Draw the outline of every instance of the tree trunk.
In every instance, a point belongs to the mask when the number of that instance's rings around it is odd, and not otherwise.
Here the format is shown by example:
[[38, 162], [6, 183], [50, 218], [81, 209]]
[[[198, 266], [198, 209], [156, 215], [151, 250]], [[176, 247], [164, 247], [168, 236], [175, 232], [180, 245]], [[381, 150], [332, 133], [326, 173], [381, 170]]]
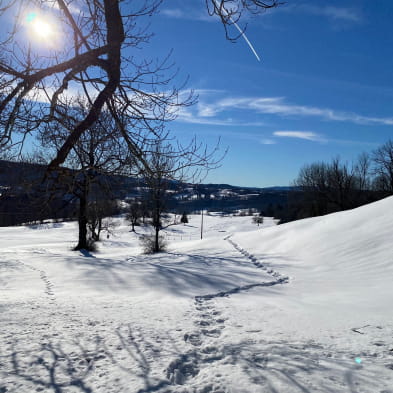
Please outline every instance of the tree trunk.
[[102, 217], [99, 217], [98, 220], [98, 228], [97, 232], [96, 241], [99, 241], [100, 239], [100, 234], [102, 230]]
[[160, 230], [159, 226], [156, 226], [155, 231], [155, 241], [154, 252], [158, 252], [160, 251], [159, 242], [159, 230]]
[[87, 194], [88, 196], [87, 183], [86, 178], [84, 178], [82, 186], [82, 191], [79, 200], [79, 212], [78, 216], [79, 236], [78, 243], [74, 250], [88, 249], [89, 248], [87, 236], [88, 231], [87, 230], [87, 226], [88, 222], [87, 217]]
[[159, 238], [159, 232], [161, 228], [161, 220], [160, 201], [159, 197], [156, 196], [154, 213], [153, 214], [153, 219], [155, 231], [155, 235], [154, 252], [158, 252], [160, 251]]

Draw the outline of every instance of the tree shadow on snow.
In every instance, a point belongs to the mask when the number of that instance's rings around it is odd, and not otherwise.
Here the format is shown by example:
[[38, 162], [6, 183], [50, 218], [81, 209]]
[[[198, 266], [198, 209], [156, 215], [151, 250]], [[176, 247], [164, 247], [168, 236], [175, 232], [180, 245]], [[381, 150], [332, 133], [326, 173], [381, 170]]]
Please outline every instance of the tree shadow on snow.
[[[128, 325], [118, 327], [111, 335], [110, 339], [97, 336], [93, 330], [90, 341], [83, 344], [79, 341], [64, 343], [49, 342], [41, 346], [34, 352], [18, 348], [20, 345], [15, 341], [10, 356], [2, 356], [2, 372], [6, 377], [0, 383], [0, 392], [11, 392], [16, 386], [18, 392], [23, 393], [34, 391], [41, 391], [59, 393], [77, 392], [88, 393], [111, 391], [119, 392], [124, 391], [134, 391], [138, 393], [155, 392], [171, 384], [162, 371], [167, 362], [167, 358], [162, 358], [162, 367], [155, 366], [160, 358], [162, 348], [161, 339], [167, 343], [173, 343], [171, 337], [166, 336], [166, 332], [162, 332], [158, 341], [147, 338], [145, 333]], [[173, 344], [172, 353], [178, 353], [179, 349]]]
[[[266, 274], [262, 269], [258, 269], [249, 258], [239, 255], [226, 255], [226, 252], [212, 252], [208, 255], [185, 253], [169, 253], [149, 255], [141, 255], [131, 260], [120, 260], [101, 258], [68, 258], [67, 262], [70, 266], [75, 265], [82, 267], [80, 273], [85, 277], [85, 281], [88, 285], [95, 286], [99, 289], [122, 290], [131, 290], [142, 287], [156, 291], [187, 297], [212, 293], [219, 291], [226, 291], [235, 287], [254, 284], [264, 281], [271, 281], [272, 277]], [[279, 266], [285, 271], [284, 258]], [[274, 266], [278, 265], [279, 259], [277, 255]]]
[[92, 254], [91, 253], [91, 252], [85, 249], [80, 249], [79, 251], [84, 257], [89, 258], [97, 258]]
[[265, 342], [255, 343], [245, 342], [221, 347], [219, 351], [220, 355], [225, 362], [241, 368], [251, 383], [256, 385], [265, 393], [279, 393], [286, 391], [308, 393], [320, 392], [329, 393], [336, 393], [344, 390], [350, 393], [359, 393], [362, 389], [385, 388], [389, 386], [376, 385], [376, 378], [372, 371], [355, 363], [355, 356], [348, 353], [339, 353], [325, 348], [321, 345], [313, 341], [298, 343], [282, 342]]
[[[187, 345], [180, 348], [175, 343], [182, 340], [178, 332], [169, 332], [158, 326], [152, 330], [124, 323], [102, 337], [93, 330], [87, 339], [71, 342], [49, 342], [33, 351], [25, 350], [26, 343], [16, 341], [9, 354], [2, 353], [1, 362], [3, 378], [0, 384], [0, 392], [17, 391], [21, 393], [40, 391], [59, 393], [77, 392], [83, 393], [132, 391], [136, 393], [169, 392], [197, 392], [260, 391], [266, 393], [298, 392], [303, 393], [335, 393], [339, 392], [358, 393], [362, 391], [390, 392], [386, 379], [376, 378], [375, 370], [356, 364], [350, 353], [341, 352], [312, 341], [302, 342], [247, 340], [236, 343], [221, 344], [219, 337], [215, 342], [209, 341], [207, 346], [202, 343], [198, 346]], [[181, 373], [183, 378], [173, 378], [176, 372]], [[235, 383], [243, 384], [246, 378], [247, 386], [239, 386]], [[203, 378], [197, 379], [198, 374], [204, 374]]]
[[[67, 354], [59, 344], [47, 343], [49, 344], [42, 345], [40, 349], [33, 353], [27, 353], [23, 351], [14, 350], [10, 356], [11, 370], [7, 373], [8, 385], [17, 384], [19, 391], [23, 392], [34, 391], [52, 391], [56, 393], [62, 393], [67, 391], [71, 387], [80, 392], [89, 393], [93, 392], [86, 382], [86, 378], [92, 372], [94, 361], [93, 362], [94, 355], [90, 352], [84, 351], [78, 354]], [[5, 386], [6, 391], [13, 391]]]

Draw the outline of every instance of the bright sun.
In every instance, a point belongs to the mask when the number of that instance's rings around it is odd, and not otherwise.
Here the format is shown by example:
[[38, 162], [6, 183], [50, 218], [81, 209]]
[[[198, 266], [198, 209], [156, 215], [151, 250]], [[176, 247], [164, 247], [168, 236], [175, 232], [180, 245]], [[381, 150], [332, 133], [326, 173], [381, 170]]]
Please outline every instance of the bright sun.
[[33, 12], [27, 15], [26, 21], [28, 25], [31, 36], [36, 39], [48, 41], [53, 40], [55, 35], [55, 30], [53, 25], [50, 21], [39, 15]]
[[33, 33], [38, 37], [42, 39], [50, 39], [54, 32], [53, 28], [50, 23], [47, 22], [41, 19], [38, 18], [33, 21], [31, 25]]

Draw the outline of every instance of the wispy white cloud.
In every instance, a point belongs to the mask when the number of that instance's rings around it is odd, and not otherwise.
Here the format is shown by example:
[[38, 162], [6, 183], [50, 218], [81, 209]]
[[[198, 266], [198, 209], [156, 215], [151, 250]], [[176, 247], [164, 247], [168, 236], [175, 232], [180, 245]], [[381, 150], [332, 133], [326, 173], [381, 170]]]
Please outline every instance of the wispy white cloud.
[[267, 138], [265, 139], [260, 139], [259, 142], [264, 145], [273, 145], [277, 143], [276, 141], [272, 139]]
[[318, 142], [325, 142], [327, 141], [323, 136], [319, 134], [314, 132], [304, 131], [275, 131], [273, 134], [274, 136], [279, 137], [294, 138]]
[[193, 8], [189, 8], [166, 8], [161, 10], [160, 13], [162, 15], [169, 18], [180, 19], [192, 20], [208, 22], [216, 22], [217, 18], [213, 16], [209, 16], [201, 6], [199, 9]]
[[198, 116], [201, 117], [205, 118], [208, 117], [213, 117], [217, 114], [217, 110], [212, 106], [211, 105], [207, 105], [200, 103], [198, 105]]
[[363, 19], [362, 15], [359, 9], [354, 7], [341, 7], [325, 5], [306, 4], [302, 4], [295, 8], [303, 12], [311, 14], [316, 15], [324, 16], [333, 20], [346, 21], [346, 22], [361, 23]]
[[218, 121], [222, 115], [232, 112], [228, 115], [233, 116], [233, 112], [241, 115], [241, 111], [250, 111], [259, 114], [264, 114], [282, 117], [310, 117], [319, 118], [326, 121], [345, 122], [362, 125], [384, 125], [393, 126], [393, 117], [366, 116], [358, 113], [342, 111], [329, 108], [323, 108], [314, 106], [293, 104], [286, 101], [284, 97], [237, 97], [219, 98], [215, 100], [210, 97], [207, 101], [203, 101], [203, 95], [196, 109], [190, 109], [191, 116], [189, 120], [193, 119], [200, 124], [202, 119], [210, 121]]
[[177, 9], [164, 9], [160, 11], [160, 15], [161, 14], [167, 17], [172, 18], [180, 19], [185, 17], [186, 16], [183, 10], [179, 9], [175, 8]]
[[283, 6], [277, 8], [277, 12], [293, 12], [312, 15], [324, 17], [332, 22], [338, 23], [337, 22], [349, 24], [358, 24], [363, 23], [364, 19], [361, 9], [357, 7], [336, 6], [328, 5], [317, 4], [309, 2], [301, 2], [303, 3], [283, 5]]
[[273, 114], [285, 116], [319, 117], [320, 118], [331, 121], [336, 121], [347, 122], [364, 125], [369, 124], [393, 125], [393, 117], [376, 117], [366, 116], [350, 112], [339, 111], [328, 108], [322, 108], [311, 106], [291, 104], [285, 102], [283, 98], [279, 97], [279, 98], [264, 99], [266, 98], [259, 99], [249, 102], [249, 107], [254, 109], [259, 112], [269, 114]]
[[182, 108], [177, 114], [177, 120], [184, 123], [204, 125], [229, 126], [236, 125], [226, 119], [211, 118], [198, 115], [188, 108]]
[[[331, 22], [334, 28], [341, 28], [347, 26], [360, 24], [364, 22], [364, 17], [360, 7], [354, 7], [338, 6], [315, 4], [310, 2], [301, 2], [303, 3], [291, 4], [284, 4], [277, 8], [272, 12], [265, 14], [273, 16], [282, 12], [300, 13], [305, 14], [324, 17]], [[203, 7], [188, 6], [181, 6], [183, 7], [165, 8], [160, 11], [160, 14], [169, 18], [191, 20], [209, 22], [217, 22], [217, 17], [208, 15], [208, 14]], [[240, 33], [253, 51], [255, 51], [245, 35], [243, 35], [243, 31], [237, 26]], [[243, 20], [247, 20], [247, 15], [243, 15]], [[273, 28], [277, 29], [276, 24]], [[266, 27], [266, 19], [264, 25]]]
[[216, 113], [212, 108], [212, 112], [210, 114], [207, 106], [205, 108], [197, 112], [196, 112], [191, 108], [182, 108], [177, 114], [177, 121], [185, 123], [193, 124], [206, 125], [211, 125], [233, 127], [255, 127], [266, 126], [268, 123], [261, 121], [250, 122], [239, 119], [235, 119], [232, 117], [215, 117]]
[[215, 137], [215, 134], [219, 135], [222, 137], [235, 139], [237, 141], [242, 140], [251, 142], [253, 146], [260, 145], [276, 145], [279, 139], [271, 137], [270, 133], [260, 132], [261, 131], [255, 132], [240, 131], [236, 129], [225, 127], [227, 128], [221, 128], [218, 130], [211, 131], [213, 130], [211, 128], [198, 130], [198, 134], [201, 135], [203, 134]]
[[363, 18], [359, 9], [353, 8], [336, 7], [330, 6], [326, 6], [316, 10], [313, 12], [319, 12], [323, 15], [338, 20], [344, 20], [359, 23], [363, 22]]
[[378, 143], [374, 142], [354, 140], [349, 140], [332, 138], [328, 138], [321, 134], [309, 131], [273, 131], [273, 136], [277, 138], [292, 138], [305, 140], [314, 142], [334, 144], [348, 146], [362, 146], [370, 148], [378, 146]]
[[340, 145], [349, 146], [361, 146], [365, 148], [369, 148], [369, 149], [378, 147], [381, 144], [377, 142], [363, 141], [355, 140], [335, 139], [329, 139], [328, 142]]

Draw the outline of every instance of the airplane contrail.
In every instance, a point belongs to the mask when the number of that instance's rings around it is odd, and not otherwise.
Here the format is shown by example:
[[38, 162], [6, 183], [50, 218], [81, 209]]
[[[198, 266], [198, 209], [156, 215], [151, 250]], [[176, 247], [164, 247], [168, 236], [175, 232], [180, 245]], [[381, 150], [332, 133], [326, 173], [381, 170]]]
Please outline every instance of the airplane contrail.
[[239, 27], [237, 23], [232, 20], [232, 18], [230, 18], [234, 24], [237, 29], [240, 33], [250, 48], [254, 54], [258, 61], [260, 61], [260, 58], [253, 46], [242, 29]]
[[[231, 21], [239, 32], [240, 34], [246, 42], [249, 47], [259, 62], [261, 60], [258, 54], [246, 35], [245, 32], [244, 32], [227, 12], [223, 6], [222, 8], [223, 12], [229, 17]], [[217, 0], [213, 0], [215, 4], [218, 9], [220, 8], [217, 2]]]

